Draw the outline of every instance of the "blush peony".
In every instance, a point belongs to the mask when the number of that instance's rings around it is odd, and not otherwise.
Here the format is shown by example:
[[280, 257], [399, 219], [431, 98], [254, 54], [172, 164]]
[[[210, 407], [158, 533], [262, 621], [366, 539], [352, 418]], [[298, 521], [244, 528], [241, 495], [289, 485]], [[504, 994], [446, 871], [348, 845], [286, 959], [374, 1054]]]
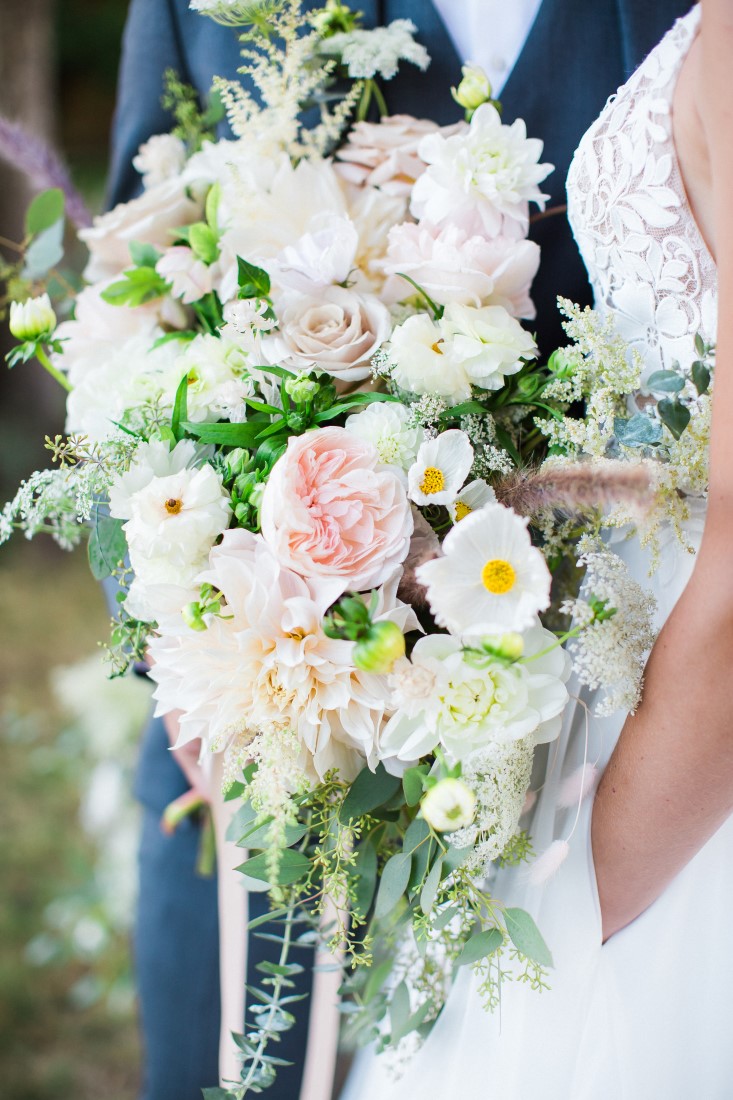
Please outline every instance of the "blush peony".
[[261, 516], [262, 532], [281, 564], [303, 577], [329, 579], [333, 584], [333, 599], [347, 589], [364, 590], [383, 582], [406, 557], [414, 524], [410, 506], [398, 476], [381, 466], [377, 449], [341, 428], [329, 427], [290, 439], [286, 452], [275, 465], [264, 491]]

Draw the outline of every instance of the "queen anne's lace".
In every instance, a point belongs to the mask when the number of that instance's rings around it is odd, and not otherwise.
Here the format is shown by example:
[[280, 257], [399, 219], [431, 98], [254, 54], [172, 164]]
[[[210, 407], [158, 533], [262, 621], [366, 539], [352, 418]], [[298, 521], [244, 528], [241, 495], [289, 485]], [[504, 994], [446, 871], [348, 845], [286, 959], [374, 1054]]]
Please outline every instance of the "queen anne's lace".
[[673, 142], [671, 108], [673, 88], [680, 68], [699, 26], [699, 4], [688, 15], [680, 19], [627, 83], [608, 102], [603, 112], [581, 141], [568, 174], [569, 219], [589, 273], [598, 310], [613, 312], [619, 334], [641, 353], [645, 364], [644, 378], [657, 369], [670, 369], [675, 360], [688, 365], [695, 357], [694, 338], [697, 333], [714, 340], [717, 308], [716, 269], [688, 204]]

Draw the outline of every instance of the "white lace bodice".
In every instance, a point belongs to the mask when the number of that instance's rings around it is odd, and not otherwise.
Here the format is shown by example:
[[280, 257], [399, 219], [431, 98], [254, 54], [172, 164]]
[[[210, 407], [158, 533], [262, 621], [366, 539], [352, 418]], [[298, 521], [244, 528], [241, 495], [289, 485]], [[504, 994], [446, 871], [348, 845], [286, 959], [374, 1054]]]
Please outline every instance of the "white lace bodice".
[[620, 334], [643, 354], [646, 378], [653, 370], [670, 367], [675, 360], [687, 365], [695, 358], [694, 337], [699, 331], [706, 340], [715, 340], [717, 301], [716, 268], [693, 217], [681, 177], [672, 135], [672, 97], [680, 67], [699, 28], [698, 4], [672, 28], [625, 85], [612, 96], [599, 117], [580, 142], [568, 174], [568, 215], [593, 288], [596, 308], [613, 311]]

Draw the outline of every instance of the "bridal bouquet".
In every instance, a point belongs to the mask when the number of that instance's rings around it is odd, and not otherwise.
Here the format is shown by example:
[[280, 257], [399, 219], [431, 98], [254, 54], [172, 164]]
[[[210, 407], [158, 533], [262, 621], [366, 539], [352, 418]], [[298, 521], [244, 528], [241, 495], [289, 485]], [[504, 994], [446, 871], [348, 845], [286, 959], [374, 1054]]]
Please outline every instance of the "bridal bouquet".
[[[533, 336], [522, 324], [535, 316], [529, 291], [540, 257], [527, 237], [529, 204], [545, 201], [539, 186], [550, 170], [521, 121], [504, 124], [483, 73], [468, 66], [455, 96], [468, 117], [447, 128], [403, 115], [365, 121], [401, 60], [426, 68], [428, 59], [406, 19], [370, 32], [340, 0], [304, 15], [299, 0], [262, 4], [201, 0], [190, 5], [241, 30], [243, 65], [260, 97], [234, 82], [215, 83], [235, 138], [214, 140], [186, 89], [169, 76], [167, 99], [178, 120], [174, 132], [150, 138], [135, 159], [145, 189], [80, 233], [91, 254], [72, 318], [59, 325], [47, 294], [12, 305], [13, 363], [37, 357], [68, 390], [66, 437], [48, 441], [57, 467], [33, 475], [1, 514], [0, 537], [49, 529], [64, 547], [88, 535], [91, 570], [118, 581], [120, 610], [108, 649], [116, 672], [147, 653], [160, 713], [181, 710], [181, 741], [201, 738], [204, 752], [224, 752], [228, 796], [242, 800], [231, 834], [249, 853], [240, 870], [269, 887], [283, 931], [281, 963], [265, 967], [241, 1047], [243, 1067], [236, 1097], [271, 1084], [278, 1065], [267, 1044], [291, 1024], [292, 945], [325, 937], [345, 966], [344, 1007], [361, 1036], [396, 1046], [431, 1028], [458, 967], [480, 971], [487, 1005], [497, 1004], [500, 982], [512, 976], [541, 988], [552, 958], [530, 916], [491, 896], [491, 865], [531, 857], [530, 837], [520, 828], [536, 744], [556, 738], [568, 699], [567, 637], [606, 631], [616, 614], [610, 598], [589, 594], [581, 623], [559, 638], [539, 621], [551, 608], [550, 539], [532, 543], [528, 480], [518, 472], [544, 445], [535, 417], [561, 418], [562, 401], [546, 394], [557, 373], [540, 366]], [[58, 236], [58, 197], [37, 199], [23, 278], [37, 291], [51, 234]], [[542, 499], [572, 492], [572, 471], [559, 469], [545, 478]]]

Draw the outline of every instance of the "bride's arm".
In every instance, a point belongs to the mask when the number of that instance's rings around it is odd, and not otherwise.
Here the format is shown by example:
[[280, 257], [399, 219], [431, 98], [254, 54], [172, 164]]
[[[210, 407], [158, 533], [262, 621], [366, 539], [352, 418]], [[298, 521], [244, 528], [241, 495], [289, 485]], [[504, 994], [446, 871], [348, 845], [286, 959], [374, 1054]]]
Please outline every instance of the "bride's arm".
[[636, 715], [628, 719], [598, 789], [593, 812], [592, 839], [605, 939], [634, 919], [655, 899], [733, 811], [733, 201], [733, 104], [730, 60], [733, 55], [733, 0], [702, 0], [701, 76], [696, 89], [697, 105], [707, 139], [712, 171], [712, 212], [718, 268], [719, 315], [710, 464], [710, 491], [705, 531], [691, 580], [662, 630], [648, 662], [643, 700]]

